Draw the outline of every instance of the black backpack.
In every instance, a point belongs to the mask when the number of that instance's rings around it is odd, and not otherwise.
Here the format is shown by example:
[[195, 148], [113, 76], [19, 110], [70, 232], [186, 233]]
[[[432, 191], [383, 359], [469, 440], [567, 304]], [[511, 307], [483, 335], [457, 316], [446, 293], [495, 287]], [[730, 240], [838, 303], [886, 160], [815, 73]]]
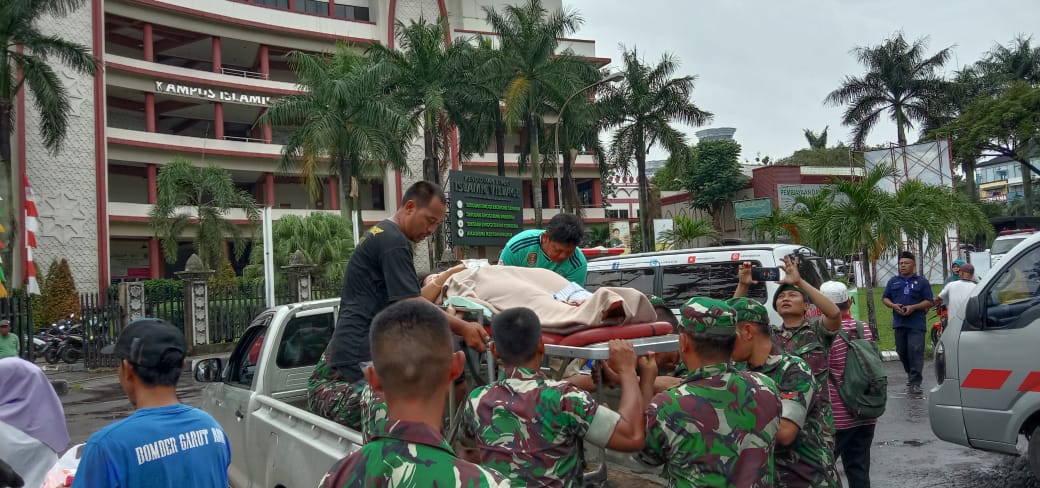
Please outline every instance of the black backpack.
[[840, 397], [850, 415], [862, 419], [878, 418], [885, 412], [887, 398], [887, 378], [876, 341], [864, 339], [863, 323], [857, 320], [857, 338], [852, 339], [844, 329], [839, 329], [836, 336], [848, 344], [845, 367], [840, 387], [834, 382]]

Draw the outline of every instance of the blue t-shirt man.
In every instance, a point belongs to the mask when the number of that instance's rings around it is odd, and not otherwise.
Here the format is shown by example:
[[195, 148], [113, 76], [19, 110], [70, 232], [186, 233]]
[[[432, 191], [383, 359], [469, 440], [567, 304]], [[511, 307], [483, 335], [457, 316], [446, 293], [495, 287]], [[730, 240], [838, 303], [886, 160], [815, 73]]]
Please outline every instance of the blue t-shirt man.
[[73, 488], [86, 487], [215, 487], [224, 488], [228, 486], [227, 470], [231, 459], [231, 451], [224, 432], [216, 421], [207, 413], [187, 405], [177, 404], [163, 407], [140, 409], [126, 419], [110, 425], [91, 436], [86, 445], [74, 481]]
[[899, 274], [888, 281], [883, 296], [883, 303], [893, 310], [893, 327], [897, 353], [907, 375], [907, 392], [913, 395], [923, 394], [921, 387], [925, 344], [924, 339], [926, 327], [926, 315], [934, 300], [930, 283], [924, 278], [915, 274], [916, 262], [915, 256], [911, 252], [905, 251], [899, 254]]

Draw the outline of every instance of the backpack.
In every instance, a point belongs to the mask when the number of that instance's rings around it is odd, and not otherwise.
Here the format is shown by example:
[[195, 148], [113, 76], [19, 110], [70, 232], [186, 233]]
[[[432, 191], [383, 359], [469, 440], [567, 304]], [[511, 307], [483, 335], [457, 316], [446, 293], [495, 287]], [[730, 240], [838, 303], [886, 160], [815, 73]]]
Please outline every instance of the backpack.
[[887, 399], [887, 377], [876, 342], [869, 339], [864, 339], [863, 323], [857, 320], [857, 339], [852, 339], [844, 329], [839, 329], [836, 335], [848, 345], [845, 367], [840, 387], [835, 380], [834, 385], [849, 414], [860, 419], [879, 418], [885, 411]]

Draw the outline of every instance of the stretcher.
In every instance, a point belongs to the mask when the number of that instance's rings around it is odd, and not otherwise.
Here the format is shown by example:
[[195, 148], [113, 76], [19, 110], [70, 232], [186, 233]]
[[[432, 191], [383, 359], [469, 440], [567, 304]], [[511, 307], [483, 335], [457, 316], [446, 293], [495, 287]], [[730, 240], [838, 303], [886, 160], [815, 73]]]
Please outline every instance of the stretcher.
[[[548, 357], [556, 357], [591, 360], [605, 360], [609, 358], [609, 349], [608, 342], [613, 339], [625, 339], [632, 343], [637, 357], [651, 353], [678, 351], [678, 338], [669, 322], [652, 322], [650, 323], [627, 324], [586, 329], [567, 335], [543, 333], [544, 353], [547, 363]], [[592, 471], [586, 471], [584, 476], [586, 484], [594, 486], [601, 484], [607, 480], [606, 448], [599, 448], [600, 460], [598, 467]], [[496, 380], [496, 362], [489, 346], [485, 353], [487, 381]], [[592, 374], [597, 388], [593, 395], [598, 403], [605, 403], [602, 375], [597, 370]], [[453, 438], [458, 426], [458, 421], [454, 398], [449, 398], [450, 412], [449, 432]]]

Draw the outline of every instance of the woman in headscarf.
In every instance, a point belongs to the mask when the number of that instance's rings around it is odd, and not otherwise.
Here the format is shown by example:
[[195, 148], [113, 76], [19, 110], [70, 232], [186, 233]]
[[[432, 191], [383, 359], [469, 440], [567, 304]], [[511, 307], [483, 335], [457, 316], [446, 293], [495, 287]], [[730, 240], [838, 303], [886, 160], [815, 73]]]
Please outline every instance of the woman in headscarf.
[[960, 267], [966, 262], [961, 259], [955, 259], [952, 263], [951, 268], [952, 274], [947, 277], [945, 283], [949, 283], [957, 281], [960, 279], [959, 273]]
[[62, 405], [47, 377], [38, 366], [19, 358], [2, 358], [0, 362], [0, 440], [0, 458], [11, 466], [23, 479], [27, 487], [40, 487], [47, 473], [57, 462], [59, 453], [66, 449], [70, 441]]

